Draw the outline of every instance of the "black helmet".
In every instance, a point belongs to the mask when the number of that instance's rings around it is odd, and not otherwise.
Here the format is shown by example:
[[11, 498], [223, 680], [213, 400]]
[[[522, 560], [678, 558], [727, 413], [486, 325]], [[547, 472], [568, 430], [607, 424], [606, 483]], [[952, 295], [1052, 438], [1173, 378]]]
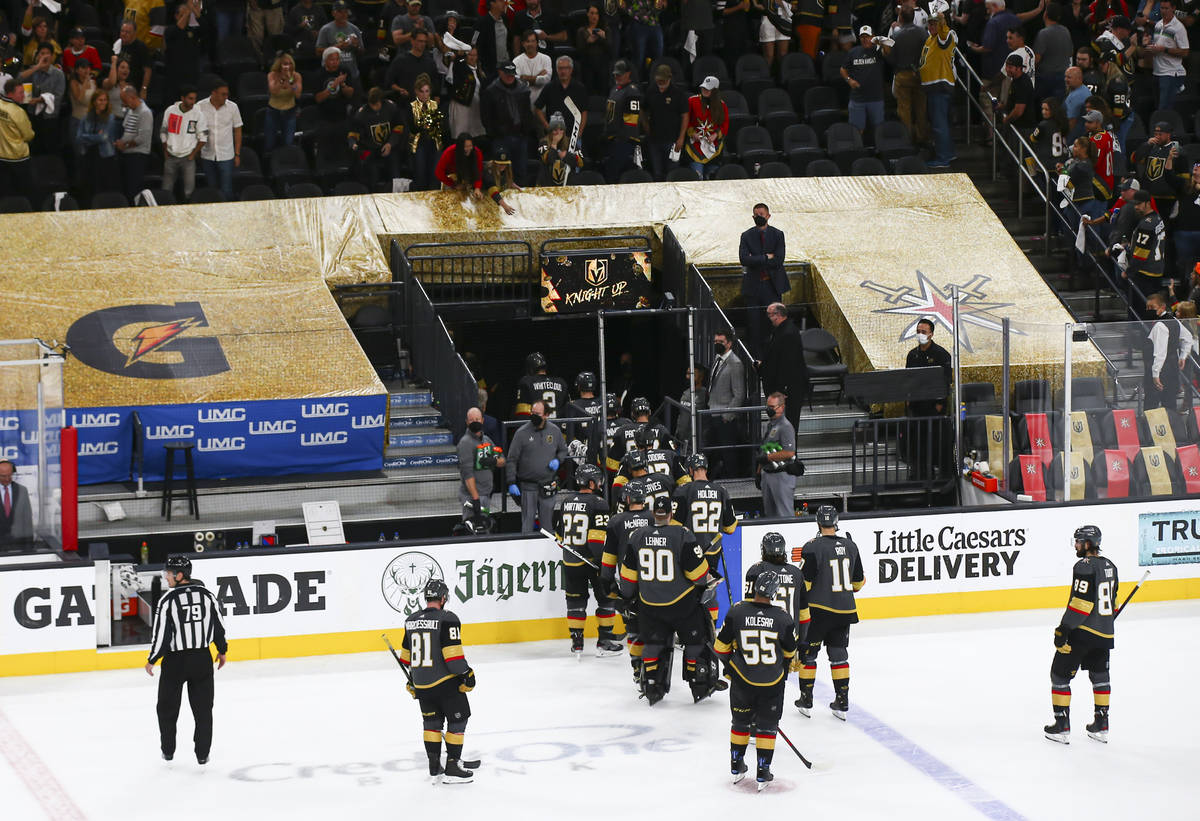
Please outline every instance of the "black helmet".
[[617, 394], [611, 392], [606, 394], [605, 398], [606, 414], [609, 416], [617, 416], [620, 412], [620, 405]]
[[672, 500], [667, 494], [659, 494], [654, 497], [653, 504], [653, 510], [656, 515], [661, 514], [670, 514], [672, 511]]
[[594, 483], [597, 490], [602, 489], [604, 479], [600, 468], [588, 462], [577, 467], [575, 473], [575, 480], [577, 484], [581, 489], [586, 487], [590, 483]]
[[642, 424], [636, 430], [634, 436], [634, 442], [639, 449], [652, 449], [657, 443], [657, 435], [656, 431], [652, 429], [650, 425]]
[[763, 560], [776, 564], [782, 564], [786, 562], [788, 553], [785, 539], [779, 532], [771, 531], [764, 535], [761, 542], [761, 555]]
[[585, 371], [580, 373], [576, 376], [575, 383], [576, 390], [580, 393], [587, 392], [594, 392], [597, 390], [598, 382], [596, 374], [591, 371]]
[[821, 505], [816, 512], [816, 522], [820, 528], [829, 528], [836, 527], [838, 520], [838, 511], [833, 505]]
[[651, 412], [651, 407], [649, 401], [644, 397], [637, 397], [632, 400], [631, 407], [632, 416], [636, 419], [639, 415], [649, 415]]
[[165, 568], [169, 571], [182, 573], [190, 578], [192, 570], [192, 564], [190, 560], [187, 556], [180, 554], [175, 554], [168, 557], [165, 564]]
[[622, 499], [627, 506], [634, 504], [644, 505], [646, 500], [646, 489], [644, 483], [636, 479], [626, 483], [622, 489]]
[[433, 578], [424, 585], [424, 598], [426, 601], [435, 600], [447, 600], [449, 591], [444, 580], [437, 578]]
[[630, 452], [625, 458], [627, 469], [631, 475], [634, 470], [648, 470], [648, 462], [645, 454], [641, 451], [636, 450]]
[[1101, 544], [1102, 536], [1100, 529], [1094, 525], [1082, 525], [1074, 531], [1074, 541], [1081, 541], [1090, 542], [1094, 549], [1099, 549]]
[[773, 598], [781, 583], [780, 574], [770, 570], [765, 570], [756, 577], [754, 583], [754, 596], [757, 597], [761, 596], [769, 600]]
[[693, 472], [697, 470], [707, 470], [709, 467], [709, 463], [705, 454], [701, 453], [695, 453], [688, 457], [685, 462], [685, 467], [689, 472]]
[[547, 364], [545, 357], [542, 353], [535, 351], [527, 355], [525, 362], [526, 374], [533, 374], [545, 369]]

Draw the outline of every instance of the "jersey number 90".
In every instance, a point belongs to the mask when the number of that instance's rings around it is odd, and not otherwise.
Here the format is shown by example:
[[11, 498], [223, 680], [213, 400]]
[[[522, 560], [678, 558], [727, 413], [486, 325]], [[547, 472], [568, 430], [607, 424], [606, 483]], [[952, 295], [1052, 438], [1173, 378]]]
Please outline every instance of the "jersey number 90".
[[675, 580], [674, 557], [670, 550], [664, 549], [655, 550], [650, 548], [641, 548], [638, 552], [638, 557], [640, 568], [640, 579], [644, 581], [653, 581], [670, 582]]

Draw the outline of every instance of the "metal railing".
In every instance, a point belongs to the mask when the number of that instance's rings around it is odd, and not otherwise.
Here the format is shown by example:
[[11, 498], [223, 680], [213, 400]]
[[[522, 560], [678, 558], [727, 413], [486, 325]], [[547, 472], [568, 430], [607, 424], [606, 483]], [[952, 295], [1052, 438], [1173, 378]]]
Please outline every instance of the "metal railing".
[[536, 273], [532, 248], [528, 242], [516, 240], [438, 243], [419, 243], [408, 246], [403, 252], [413, 274], [423, 285], [435, 304], [475, 303], [500, 301], [531, 302]]
[[952, 420], [943, 416], [869, 419], [858, 420], [854, 424], [852, 434], [851, 474], [852, 493], [870, 493], [874, 502], [881, 493], [907, 490], [920, 491], [930, 494], [953, 484], [956, 479]]
[[[578, 417], [557, 417], [547, 420], [547, 424], [553, 423], [562, 431], [565, 441], [569, 444], [575, 436], [576, 428], [579, 424], [605, 424], [596, 416], [580, 416]], [[501, 508], [499, 512], [504, 513], [508, 511], [510, 502], [517, 502], [512, 499], [507, 491], [508, 483], [505, 479], [507, 464], [504, 468], [497, 468], [494, 472], [494, 487], [501, 490]], [[513, 432], [525, 425], [530, 420], [524, 419], [502, 421], [503, 441], [502, 446], [506, 460], [509, 455], [512, 436]], [[561, 462], [565, 462], [571, 457], [565, 457]], [[550, 529], [548, 524], [545, 529]]]

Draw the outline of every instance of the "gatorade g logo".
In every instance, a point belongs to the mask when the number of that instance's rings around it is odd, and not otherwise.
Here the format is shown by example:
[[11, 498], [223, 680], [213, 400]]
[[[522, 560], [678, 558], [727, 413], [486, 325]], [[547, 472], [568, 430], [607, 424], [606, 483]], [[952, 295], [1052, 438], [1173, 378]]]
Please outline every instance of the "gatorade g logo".
[[231, 370], [217, 337], [196, 335], [196, 329], [210, 327], [199, 302], [180, 302], [173, 305], [129, 305], [101, 309], [79, 318], [67, 332], [67, 343], [82, 362], [101, 371], [121, 376], [146, 379], [182, 379], [209, 376]]

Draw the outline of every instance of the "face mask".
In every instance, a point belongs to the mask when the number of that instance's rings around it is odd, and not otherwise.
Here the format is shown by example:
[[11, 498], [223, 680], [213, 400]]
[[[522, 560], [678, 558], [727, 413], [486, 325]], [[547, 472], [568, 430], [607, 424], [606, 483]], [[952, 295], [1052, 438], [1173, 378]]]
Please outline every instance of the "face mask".
[[468, 429], [472, 434], [477, 434], [481, 432], [483, 428], [483, 424], [477, 421], [473, 421], [468, 424]]
[[719, 342], [715, 342], [713, 347], [715, 352], [718, 356], [722, 355], [726, 352], [726, 348], [723, 344]]
[[761, 227], [765, 226], [767, 223], [767, 218], [760, 215], [754, 215], [753, 220], [756, 226]]
[[530, 414], [530, 420], [534, 427], [540, 429], [545, 421], [542, 416], [538, 414]]
[[916, 333], [916, 339], [919, 345], [925, 345], [929, 340], [929, 335], [922, 333]]

